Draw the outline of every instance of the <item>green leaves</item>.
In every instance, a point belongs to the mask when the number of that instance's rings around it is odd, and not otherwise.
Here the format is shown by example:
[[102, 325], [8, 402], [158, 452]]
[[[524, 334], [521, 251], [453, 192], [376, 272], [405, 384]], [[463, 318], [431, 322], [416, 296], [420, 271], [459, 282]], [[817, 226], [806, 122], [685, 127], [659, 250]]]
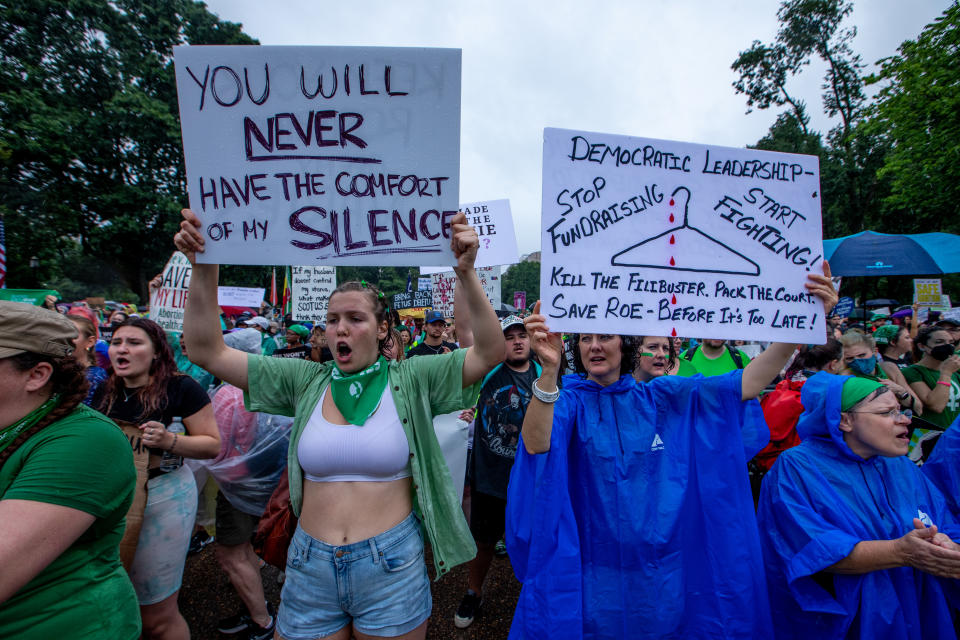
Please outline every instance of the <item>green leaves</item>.
[[[222, 22], [201, 3], [191, 0], [145, 3], [133, 0], [25, 0], [0, 5], [0, 188], [3, 192], [10, 284], [69, 277], [94, 294], [121, 281], [121, 285], [145, 297], [147, 279], [160, 270], [173, 248], [170, 239], [177, 225], [185, 191], [172, 48], [176, 44], [256, 44], [237, 24]], [[96, 269], [76, 269], [77, 261], [97, 263]], [[31, 256], [39, 257], [41, 266], [34, 271], [28, 267]]]

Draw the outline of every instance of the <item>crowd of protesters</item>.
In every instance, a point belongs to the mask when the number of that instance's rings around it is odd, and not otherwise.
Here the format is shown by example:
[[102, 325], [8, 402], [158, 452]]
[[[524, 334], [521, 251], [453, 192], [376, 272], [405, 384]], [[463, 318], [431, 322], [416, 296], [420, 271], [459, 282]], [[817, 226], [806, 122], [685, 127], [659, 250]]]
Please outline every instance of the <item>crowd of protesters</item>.
[[[539, 308], [498, 319], [473, 269], [479, 238], [461, 215], [451, 221], [458, 282], [453, 318], [434, 310], [404, 322], [372, 282], [342, 282], [329, 297], [326, 319], [316, 323], [275, 316], [268, 307], [225, 318], [216, 303], [218, 265], [194, 263], [182, 333], [166, 333], [134, 306], [105, 316], [90, 307], [0, 303], [0, 565], [0, 638], [188, 638], [190, 632], [176, 605], [188, 551], [215, 539], [216, 557], [245, 608], [222, 614], [219, 631], [245, 638], [425, 638], [431, 611], [431, 586], [464, 594], [452, 623], [467, 628], [484, 610], [484, 581], [495, 553], [504, 547], [522, 587], [510, 634], [517, 638], [803, 638], [956, 637], [960, 610], [960, 430], [954, 425], [960, 412], [960, 322], [931, 313], [921, 322], [916, 306], [906, 324], [879, 313], [863, 324], [831, 316], [826, 344], [811, 345], [552, 332]], [[187, 210], [174, 244], [193, 262], [204, 246], [196, 216]], [[467, 456], [463, 478], [437, 434], [451, 415], [465, 430], [457, 456]], [[284, 569], [279, 609], [266, 602], [259, 569], [264, 559]], [[838, 298], [827, 275], [810, 275], [807, 286], [829, 312]], [[451, 584], [445, 573], [466, 562], [466, 584]], [[129, 559], [118, 551], [136, 529]], [[432, 548], [433, 567], [424, 562], [425, 544]]]

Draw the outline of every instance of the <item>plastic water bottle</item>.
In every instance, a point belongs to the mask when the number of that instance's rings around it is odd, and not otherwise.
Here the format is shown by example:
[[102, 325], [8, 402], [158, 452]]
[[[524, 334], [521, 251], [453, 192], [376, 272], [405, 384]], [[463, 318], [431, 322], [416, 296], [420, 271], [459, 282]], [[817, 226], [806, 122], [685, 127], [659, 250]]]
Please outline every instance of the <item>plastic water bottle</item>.
[[[161, 458], [160, 469], [166, 472], [170, 472], [176, 470], [183, 464], [183, 457], [169, 451], [163, 451]], [[174, 417], [171, 423], [166, 428], [168, 432], [176, 434], [182, 434], [186, 432], [181, 417]]]

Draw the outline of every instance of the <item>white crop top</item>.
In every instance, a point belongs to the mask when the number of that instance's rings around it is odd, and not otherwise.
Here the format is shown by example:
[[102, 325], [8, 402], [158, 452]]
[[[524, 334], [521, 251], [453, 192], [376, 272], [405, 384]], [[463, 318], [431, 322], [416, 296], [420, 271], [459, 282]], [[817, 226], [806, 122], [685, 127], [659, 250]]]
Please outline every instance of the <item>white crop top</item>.
[[322, 416], [323, 401], [330, 392], [329, 386], [305, 426], [297, 447], [298, 460], [306, 479], [317, 482], [352, 481], [372, 481], [383, 482], [410, 477], [409, 456], [411, 451], [389, 388], [385, 389], [378, 407], [362, 426], [333, 424]]

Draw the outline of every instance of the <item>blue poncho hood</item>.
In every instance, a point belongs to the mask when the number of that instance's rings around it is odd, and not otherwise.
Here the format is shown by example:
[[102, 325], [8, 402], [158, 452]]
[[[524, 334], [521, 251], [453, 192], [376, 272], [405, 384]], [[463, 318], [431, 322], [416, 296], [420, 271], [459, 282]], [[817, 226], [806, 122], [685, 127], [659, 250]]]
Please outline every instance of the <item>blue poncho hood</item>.
[[862, 461], [863, 459], [852, 451], [844, 440], [843, 433], [839, 427], [841, 416], [841, 399], [844, 383], [854, 376], [840, 376], [821, 371], [806, 380], [801, 392], [801, 402], [804, 408], [797, 425], [797, 433], [803, 441], [809, 438], [832, 441], [844, 456], [853, 460]]

